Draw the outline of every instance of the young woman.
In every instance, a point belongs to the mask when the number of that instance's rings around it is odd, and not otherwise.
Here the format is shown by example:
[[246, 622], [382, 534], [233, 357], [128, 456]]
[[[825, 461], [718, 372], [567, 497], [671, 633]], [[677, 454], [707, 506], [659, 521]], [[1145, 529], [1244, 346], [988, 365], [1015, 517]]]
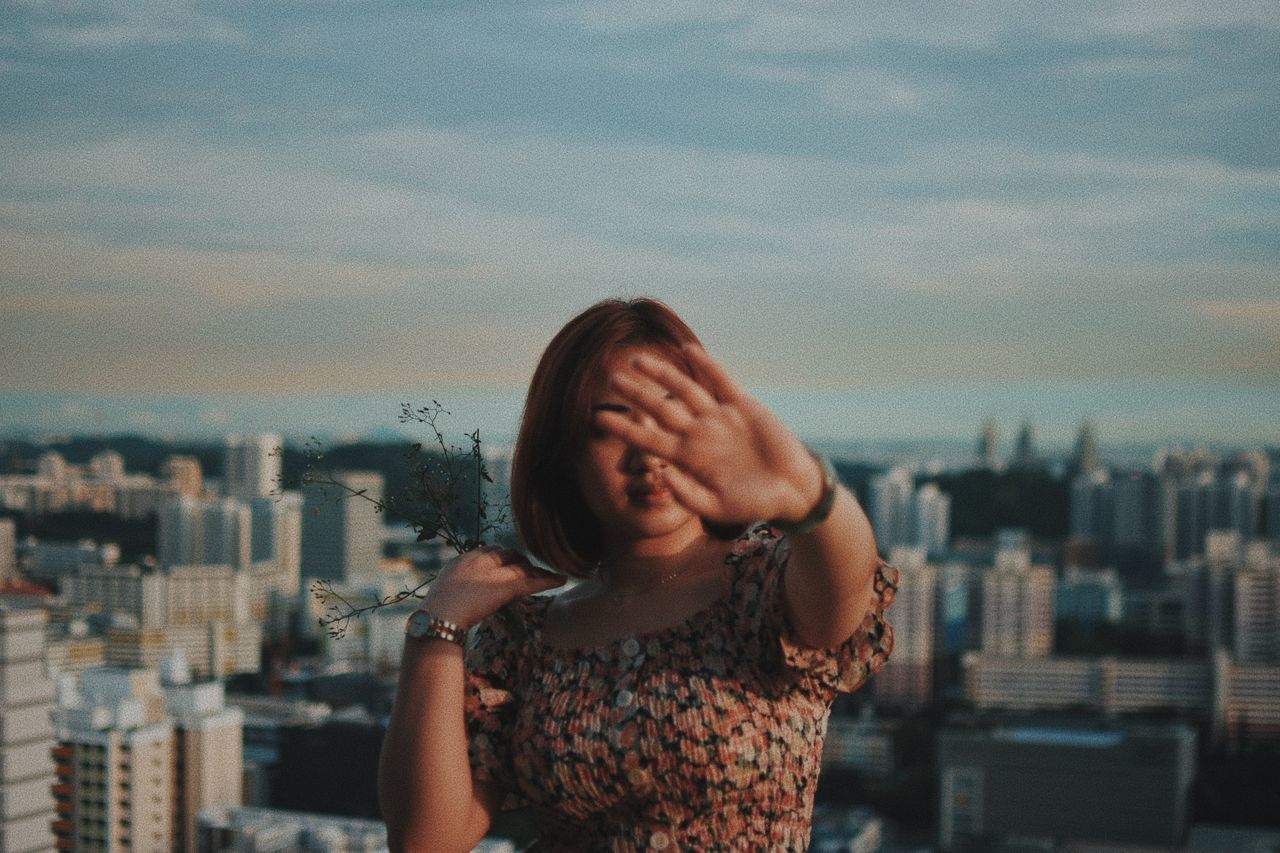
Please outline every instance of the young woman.
[[[548, 346], [532, 380], [513, 463], [512, 504], [519, 532], [531, 554], [564, 574], [540, 570], [518, 552], [483, 546], [442, 570], [407, 625], [400, 684], [380, 759], [380, 799], [393, 850], [467, 851], [484, 836], [496, 811], [534, 805], [541, 833], [532, 850], [805, 850], [827, 718], [836, 693], [854, 691], [886, 663], [893, 633], [884, 616], [899, 575], [879, 559], [867, 517], [830, 468], [706, 354], [689, 328], [663, 303], [644, 300], [599, 302], [568, 323]], [[534, 596], [562, 584], [568, 574], [582, 582], [557, 596]], [[508, 604], [522, 628], [496, 613]]]

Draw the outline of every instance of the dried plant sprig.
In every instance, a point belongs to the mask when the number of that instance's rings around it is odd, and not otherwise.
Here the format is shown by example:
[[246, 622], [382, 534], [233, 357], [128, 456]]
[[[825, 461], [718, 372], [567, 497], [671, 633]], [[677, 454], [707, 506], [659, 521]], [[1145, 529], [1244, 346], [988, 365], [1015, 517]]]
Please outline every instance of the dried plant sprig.
[[[389, 514], [410, 523], [420, 543], [439, 538], [457, 554], [466, 553], [506, 530], [509, 524], [509, 505], [505, 500], [492, 514], [483, 484], [494, 483], [484, 457], [479, 428], [467, 435], [467, 448], [448, 443], [440, 424], [440, 418], [452, 414], [434, 399], [430, 406], [416, 407], [403, 402], [399, 421], [425, 424], [434, 435], [431, 450], [415, 442], [403, 456], [412, 473], [411, 484], [401, 497], [378, 498], [339, 480], [318, 466], [324, 455], [319, 441], [313, 436], [306, 443], [305, 452], [310, 461], [303, 477], [303, 486], [319, 486], [325, 495], [330, 488], [339, 490], [338, 500], [359, 498], [373, 503], [376, 512]], [[351, 619], [412, 598], [420, 599], [438, 573], [432, 572], [418, 585], [404, 588], [369, 605], [356, 606], [339, 593], [328, 580], [314, 580], [309, 590], [326, 609], [318, 621], [333, 639], [344, 637]], [[475, 514], [470, 530], [464, 528], [461, 488], [473, 477], [475, 488], [473, 503], [466, 507]], [[500, 615], [518, 638], [524, 636], [524, 624], [507, 608]]]

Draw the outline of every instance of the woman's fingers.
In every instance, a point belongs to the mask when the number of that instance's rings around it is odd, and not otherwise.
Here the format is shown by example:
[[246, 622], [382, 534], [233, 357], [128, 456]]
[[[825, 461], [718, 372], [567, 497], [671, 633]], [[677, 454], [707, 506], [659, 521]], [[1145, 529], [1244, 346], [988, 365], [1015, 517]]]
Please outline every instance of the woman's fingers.
[[716, 406], [716, 399], [703, 387], [669, 361], [642, 352], [631, 361], [636, 369], [658, 383], [671, 395], [682, 402], [689, 411], [696, 416], [710, 411]]
[[716, 400], [722, 403], [735, 401], [743, 395], [743, 391], [727, 372], [699, 345], [690, 343], [683, 346], [682, 350], [690, 360], [695, 372], [695, 377], [702, 386], [711, 392]]
[[672, 434], [659, 428], [653, 421], [646, 423], [638, 423], [629, 416], [620, 412], [600, 411], [595, 414], [597, 425], [618, 437], [628, 444], [642, 451], [651, 453], [663, 459], [672, 460], [679, 448], [679, 440]]
[[612, 383], [617, 392], [636, 408], [648, 415], [665, 429], [678, 432], [687, 429], [693, 421], [693, 417], [687, 407], [659, 384], [636, 373], [622, 373], [613, 376]]

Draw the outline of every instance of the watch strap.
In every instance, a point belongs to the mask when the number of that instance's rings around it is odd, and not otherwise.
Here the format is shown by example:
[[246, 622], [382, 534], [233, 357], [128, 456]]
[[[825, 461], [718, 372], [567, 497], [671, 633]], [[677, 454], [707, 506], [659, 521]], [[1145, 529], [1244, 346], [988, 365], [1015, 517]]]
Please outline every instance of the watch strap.
[[416, 610], [407, 620], [405, 630], [407, 636], [415, 639], [436, 638], [442, 639], [465, 647], [467, 634], [466, 630], [456, 623], [424, 610]]
[[822, 472], [822, 491], [818, 501], [805, 517], [797, 521], [791, 522], [779, 519], [768, 521], [770, 526], [787, 535], [799, 535], [811, 532], [829, 517], [834, 505], [839, 482], [834, 466], [828, 458], [809, 451], [819, 464]]

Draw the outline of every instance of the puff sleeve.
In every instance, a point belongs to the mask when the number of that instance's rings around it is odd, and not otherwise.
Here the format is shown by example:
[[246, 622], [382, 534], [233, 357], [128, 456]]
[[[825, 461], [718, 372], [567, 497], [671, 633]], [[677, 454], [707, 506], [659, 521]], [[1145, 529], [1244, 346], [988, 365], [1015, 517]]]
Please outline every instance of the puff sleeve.
[[[469, 755], [473, 778], [476, 782], [494, 784], [505, 793], [500, 807], [504, 811], [528, 805], [516, 787], [511, 761], [512, 732], [517, 708], [517, 686], [522, 641], [515, 636], [499, 611], [477, 626], [470, 635], [465, 656], [464, 713], [467, 728]], [[507, 608], [518, 619], [523, 620], [527, 614], [524, 602], [515, 602]]]
[[838, 647], [825, 649], [809, 649], [798, 640], [787, 618], [782, 585], [790, 555], [788, 543], [767, 527], [761, 525], [738, 543], [730, 560], [736, 564], [731, 598], [737, 614], [739, 635], [760, 662], [765, 675], [806, 684], [818, 690], [829, 700], [837, 693], [850, 693], [859, 689], [886, 664], [893, 647], [893, 630], [884, 613], [892, 603], [900, 578], [898, 570], [881, 560], [875, 569], [874, 596], [861, 624], [850, 638]]

